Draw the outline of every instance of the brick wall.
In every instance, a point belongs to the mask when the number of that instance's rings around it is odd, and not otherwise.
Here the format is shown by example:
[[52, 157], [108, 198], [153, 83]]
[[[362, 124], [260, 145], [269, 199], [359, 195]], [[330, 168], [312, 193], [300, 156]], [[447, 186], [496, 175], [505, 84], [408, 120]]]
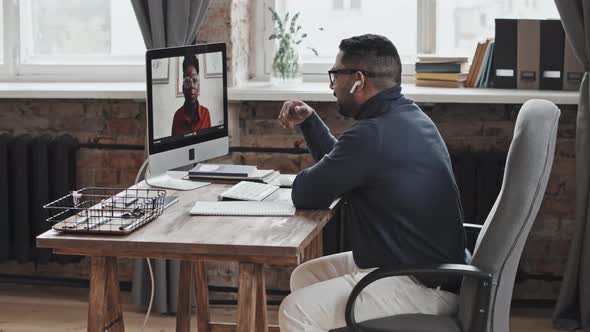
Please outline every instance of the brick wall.
[[[143, 146], [145, 131], [145, 106], [144, 102], [104, 100], [0, 100], [0, 132], [37, 134], [44, 133], [55, 134], [68, 133], [76, 137], [83, 144], [111, 144], [118, 148], [82, 147], [79, 152], [78, 167], [78, 186], [127, 186], [133, 183], [137, 171], [143, 161], [143, 150], [125, 149], [125, 145]], [[525, 249], [521, 266], [530, 274], [559, 276], [563, 274], [569, 247], [575, 227], [575, 123], [576, 111], [574, 106], [562, 106], [555, 161], [545, 198]], [[471, 148], [475, 150], [487, 150], [491, 148], [507, 151], [519, 105], [453, 104], [420, 105], [434, 121], [450, 149]], [[282, 148], [306, 147], [298, 130], [281, 128], [276, 119], [281, 102], [243, 102], [230, 104], [230, 144], [235, 147]], [[235, 152], [230, 156], [234, 163], [251, 164], [266, 168], [274, 168], [286, 173], [294, 173], [312, 164], [310, 154]], [[557, 297], [559, 282], [529, 280], [516, 286], [515, 298], [553, 299]], [[33, 274], [49, 274], [85, 277], [87, 264], [83, 261], [77, 269], [56, 267], [51, 270], [44, 266], [40, 269], [16, 267], [12, 264], [1, 266], [3, 271]], [[310, 103], [327, 123], [336, 136], [352, 123], [337, 114], [334, 103]], [[217, 264], [210, 272], [211, 281], [218, 286], [237, 286], [235, 265]], [[288, 276], [291, 269], [272, 268], [268, 272], [270, 289], [288, 289]], [[133, 264], [123, 264], [121, 280], [131, 280]]]
[[253, 1], [243, 0], [219, 0], [212, 1], [208, 9], [206, 20], [201, 27], [196, 40], [211, 42], [225, 42], [227, 47], [228, 83], [231, 86], [248, 79], [249, 64], [250, 36], [250, 18], [253, 17]]
[[119, 149], [127, 145], [143, 146], [145, 141], [145, 103], [132, 101], [84, 100], [8, 100], [0, 100], [0, 131], [16, 135], [24, 133], [40, 134], [45, 133], [54, 135], [63, 134], [69, 134], [75, 137], [82, 143], [113, 146], [118, 149], [83, 148], [79, 150], [78, 172], [78, 185], [82, 187], [94, 185], [128, 186], [132, 184], [137, 170], [143, 162], [143, 151]]

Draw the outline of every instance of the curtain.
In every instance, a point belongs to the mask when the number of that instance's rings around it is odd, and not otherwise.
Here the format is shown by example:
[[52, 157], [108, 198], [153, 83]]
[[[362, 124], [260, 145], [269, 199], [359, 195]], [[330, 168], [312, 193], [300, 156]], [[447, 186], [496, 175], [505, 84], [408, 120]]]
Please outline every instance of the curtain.
[[[199, 28], [204, 20], [210, 0], [130, 0], [140, 27], [145, 44], [148, 49], [190, 45], [195, 41]], [[176, 261], [153, 259], [151, 261], [155, 279], [154, 300], [153, 308], [160, 313], [175, 313], [177, 304], [178, 278], [180, 263]], [[135, 304], [147, 308], [150, 298], [150, 291], [151, 287], [149, 273], [146, 260], [136, 260], [132, 291], [132, 297]]]
[[590, 53], [590, 1], [584, 0], [555, 0], [566, 35], [570, 42], [576, 56], [584, 66], [586, 71], [580, 87], [580, 94], [576, 124], [576, 232], [570, 250], [565, 272], [553, 317], [553, 324], [555, 328], [567, 330], [582, 328], [586, 331], [590, 331], [590, 219], [589, 211], [590, 205], [589, 199], [590, 183], [590, 126], [589, 103], [589, 86], [588, 77]]
[[198, 29], [204, 20], [210, 0], [131, 0], [132, 5], [140, 27], [147, 49], [191, 45], [197, 36]]

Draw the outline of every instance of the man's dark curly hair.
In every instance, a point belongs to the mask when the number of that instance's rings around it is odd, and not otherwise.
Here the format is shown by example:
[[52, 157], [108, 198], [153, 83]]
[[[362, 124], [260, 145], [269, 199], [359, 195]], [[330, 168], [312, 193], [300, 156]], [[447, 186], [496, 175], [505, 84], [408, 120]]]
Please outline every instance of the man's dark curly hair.
[[374, 79], [375, 83], [379, 86], [391, 85], [392, 79], [395, 85], [401, 84], [401, 61], [397, 49], [389, 39], [383, 36], [372, 34], [364, 34], [366, 35], [355, 36], [341, 41], [339, 48], [343, 52], [342, 63], [349, 67], [355, 67], [375, 73], [385, 75], [385, 77], [381, 76]]
[[199, 73], [199, 62], [197, 57], [195, 56], [197, 55], [185, 55], [184, 58], [182, 65], [183, 65], [183, 73], [186, 73], [187, 69], [187, 68], [189, 65], [193, 65], [198, 73]]

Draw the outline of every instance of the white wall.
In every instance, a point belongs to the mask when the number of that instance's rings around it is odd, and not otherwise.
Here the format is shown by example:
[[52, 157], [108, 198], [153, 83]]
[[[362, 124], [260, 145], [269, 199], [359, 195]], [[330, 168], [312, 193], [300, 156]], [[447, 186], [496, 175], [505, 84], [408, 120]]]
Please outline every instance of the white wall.
[[[184, 103], [184, 96], [181, 94], [177, 97], [177, 85], [181, 84], [182, 74], [182, 65], [183, 57], [170, 58], [169, 66], [168, 79], [168, 83], [152, 83], [152, 93], [154, 120], [154, 139], [171, 136], [172, 123], [174, 114]], [[223, 77], [206, 77], [206, 64], [204, 60], [204, 55], [198, 55], [199, 63], [200, 90], [199, 103], [209, 109], [212, 127], [223, 124]], [[210, 55], [211, 56], [221, 58], [222, 52], [218, 52]]]

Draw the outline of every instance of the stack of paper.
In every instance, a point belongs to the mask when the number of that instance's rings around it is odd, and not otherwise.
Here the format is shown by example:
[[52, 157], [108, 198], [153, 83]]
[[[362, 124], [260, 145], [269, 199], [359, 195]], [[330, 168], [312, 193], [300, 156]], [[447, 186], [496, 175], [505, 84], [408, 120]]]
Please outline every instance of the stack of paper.
[[465, 81], [467, 75], [466, 71], [468, 58], [464, 57], [451, 57], [423, 56], [418, 58], [418, 60], [415, 65], [416, 77], [416, 86], [439, 87], [462, 87]]

